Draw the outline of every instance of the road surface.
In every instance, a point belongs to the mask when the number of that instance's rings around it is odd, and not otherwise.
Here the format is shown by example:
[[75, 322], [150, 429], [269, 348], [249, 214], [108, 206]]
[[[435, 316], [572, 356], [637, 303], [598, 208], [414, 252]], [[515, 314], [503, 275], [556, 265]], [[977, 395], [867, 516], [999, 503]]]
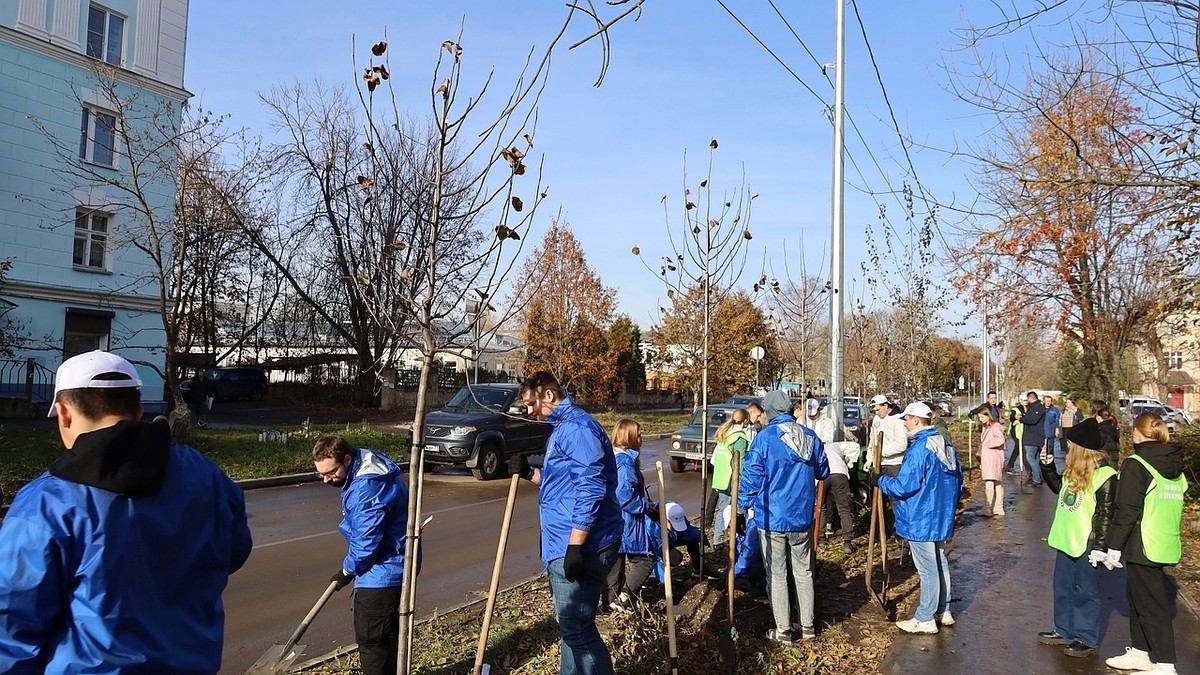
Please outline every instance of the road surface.
[[[226, 622], [222, 673], [242, 673], [275, 643], [284, 643], [329, 583], [345, 554], [346, 544], [337, 529], [341, 516], [339, 490], [320, 483], [256, 490], [245, 495], [255, 547], [246, 565], [232, 576], [224, 595]], [[509, 484], [508, 480], [477, 482], [466, 470], [446, 468], [426, 475], [424, 513], [435, 517], [426, 530], [422, 572], [418, 580], [418, 618], [487, 595]], [[523, 481], [518, 491], [501, 582], [502, 587], [540, 573], [538, 520], [535, 487]], [[313, 657], [354, 642], [350, 610], [350, 590], [335, 594], [307, 631], [301, 644], [307, 644], [306, 656]], [[656, 492], [654, 461], [663, 461], [669, 499], [682, 502], [693, 522], [698, 522], [701, 480], [699, 473], [671, 474], [666, 455], [667, 440], [651, 440], [645, 445], [641, 463], [649, 486]]]

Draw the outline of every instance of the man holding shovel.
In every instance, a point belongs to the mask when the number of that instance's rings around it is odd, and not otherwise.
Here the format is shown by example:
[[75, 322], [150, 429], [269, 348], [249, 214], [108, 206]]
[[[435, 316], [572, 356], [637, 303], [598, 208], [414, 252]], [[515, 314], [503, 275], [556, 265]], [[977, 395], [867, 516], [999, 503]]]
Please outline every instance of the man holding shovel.
[[121, 356], [97, 350], [67, 359], [57, 371], [51, 417], [56, 418], [65, 451], [45, 473], [18, 491], [0, 531], [0, 673], [132, 672], [159, 673], [214, 673], [220, 670], [224, 622], [221, 596], [230, 575], [244, 564], [252, 547], [242, 491], [214, 464], [188, 445], [172, 442], [167, 421], [141, 422], [140, 379], [135, 367]]
[[532, 417], [555, 426], [547, 442], [545, 455], [540, 468], [531, 467], [524, 456], [516, 455], [509, 460], [509, 471], [538, 485], [542, 559], [546, 565], [560, 631], [560, 673], [564, 675], [612, 675], [612, 658], [594, 622], [597, 607], [608, 573], [617, 557], [624, 524], [616, 494], [618, 481], [616, 463], [610, 440], [598, 422], [566, 396], [554, 375], [541, 370], [523, 381], [519, 392], [522, 400]]
[[403, 576], [408, 510], [408, 490], [399, 468], [390, 458], [375, 450], [353, 448], [344, 437], [327, 435], [316, 442], [312, 453], [315, 469], [325, 483], [341, 489], [343, 516], [339, 529], [350, 546], [340, 569], [331, 578], [339, 590], [354, 580], [353, 620], [362, 673], [366, 675], [394, 674], [397, 669], [400, 594]]

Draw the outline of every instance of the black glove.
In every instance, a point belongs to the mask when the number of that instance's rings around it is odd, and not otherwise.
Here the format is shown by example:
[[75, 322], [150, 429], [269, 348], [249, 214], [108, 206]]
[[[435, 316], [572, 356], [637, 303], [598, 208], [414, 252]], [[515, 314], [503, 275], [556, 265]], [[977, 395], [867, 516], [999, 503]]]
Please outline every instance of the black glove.
[[565, 579], [569, 582], [574, 582], [583, 577], [585, 573], [585, 568], [581, 544], [569, 544], [563, 562], [563, 572]]
[[878, 488], [878, 482], [879, 474], [872, 471], [869, 471], [867, 475], [867, 483], [869, 487], [874, 488]]
[[659, 521], [660, 515], [659, 511], [656, 505], [652, 502], [649, 502], [644, 514], [657, 523]]
[[330, 578], [330, 582], [337, 584], [335, 591], [339, 591], [353, 581], [354, 576], [347, 573], [344, 570], [340, 569]]
[[510, 475], [516, 475], [527, 480], [533, 479], [533, 469], [525, 455], [514, 455], [508, 459], [507, 464], [508, 471]]
[[745, 513], [738, 513], [734, 519], [735, 521], [735, 535], [741, 536], [746, 534], [746, 522], [747, 518]]

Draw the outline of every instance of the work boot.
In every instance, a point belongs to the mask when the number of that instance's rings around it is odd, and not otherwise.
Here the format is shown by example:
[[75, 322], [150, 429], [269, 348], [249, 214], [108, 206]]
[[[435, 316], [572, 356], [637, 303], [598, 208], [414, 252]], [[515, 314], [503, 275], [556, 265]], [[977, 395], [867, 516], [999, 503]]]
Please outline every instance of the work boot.
[[853, 552], [853, 547], [850, 539], [844, 540], [842, 549], [844, 554], [849, 554]]
[[1070, 643], [1064, 650], [1064, 652], [1067, 656], [1076, 657], [1085, 657], [1089, 656], [1096, 651], [1096, 648], [1088, 646], [1080, 641], [1076, 640]]

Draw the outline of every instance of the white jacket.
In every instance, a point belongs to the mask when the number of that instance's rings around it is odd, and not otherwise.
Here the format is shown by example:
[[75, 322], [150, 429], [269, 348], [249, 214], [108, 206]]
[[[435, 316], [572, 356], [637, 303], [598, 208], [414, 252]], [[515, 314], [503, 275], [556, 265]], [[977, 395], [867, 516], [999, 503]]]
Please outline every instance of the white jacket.
[[903, 419], [900, 415], [889, 415], [881, 418], [877, 415], [871, 419], [871, 430], [868, 447], [873, 448], [879, 435], [883, 435], [882, 448], [882, 458], [881, 465], [886, 466], [899, 466], [902, 462], [904, 453], [908, 445], [908, 435]]

